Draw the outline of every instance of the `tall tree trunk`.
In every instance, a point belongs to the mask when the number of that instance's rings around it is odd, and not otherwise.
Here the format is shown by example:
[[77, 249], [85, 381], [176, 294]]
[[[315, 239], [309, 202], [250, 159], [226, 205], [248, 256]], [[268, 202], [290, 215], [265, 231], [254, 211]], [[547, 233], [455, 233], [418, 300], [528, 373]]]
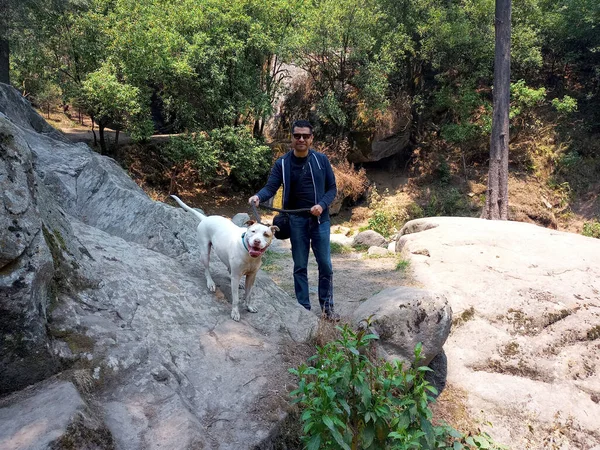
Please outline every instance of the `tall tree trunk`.
[[0, 82], [7, 84], [10, 84], [10, 77], [9, 40], [8, 40], [10, 20], [10, 15], [9, 0], [0, 0]]
[[100, 151], [101, 155], [106, 155], [107, 153], [107, 148], [105, 138], [105, 132], [104, 134], [105, 129], [105, 125], [101, 123], [98, 123], [99, 131], [99, 140], [101, 152]]
[[98, 142], [95, 130], [95, 121], [93, 116], [91, 116], [91, 129], [93, 134], [94, 140], [94, 147], [98, 145]]
[[496, 0], [495, 19], [495, 53], [493, 99], [493, 115], [487, 195], [486, 203], [481, 217], [494, 220], [508, 220], [508, 164], [509, 142], [509, 116], [510, 94], [510, 48], [511, 26], [511, 0]]

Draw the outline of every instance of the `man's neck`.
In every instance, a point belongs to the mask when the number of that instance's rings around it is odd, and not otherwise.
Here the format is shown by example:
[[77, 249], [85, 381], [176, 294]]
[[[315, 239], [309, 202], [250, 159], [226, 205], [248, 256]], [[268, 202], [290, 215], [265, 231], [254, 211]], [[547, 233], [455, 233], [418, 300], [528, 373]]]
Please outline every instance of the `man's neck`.
[[293, 152], [294, 156], [295, 156], [299, 158], [303, 158], [307, 157], [309, 152], [308, 149], [305, 151], [300, 152], [297, 150], [295, 148]]

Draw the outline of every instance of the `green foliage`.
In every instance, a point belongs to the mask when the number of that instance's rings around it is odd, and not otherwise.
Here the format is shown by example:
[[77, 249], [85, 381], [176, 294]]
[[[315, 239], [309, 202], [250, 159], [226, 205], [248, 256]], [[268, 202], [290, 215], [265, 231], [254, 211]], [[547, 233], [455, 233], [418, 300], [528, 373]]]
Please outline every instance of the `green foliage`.
[[400, 272], [405, 274], [408, 270], [410, 266], [410, 260], [399, 258], [396, 263], [395, 270]]
[[371, 343], [378, 337], [363, 330], [353, 332], [348, 325], [339, 328], [340, 338], [321, 347], [317, 347], [317, 354], [309, 359], [311, 366], [304, 364], [289, 371], [298, 377], [298, 388], [290, 394], [302, 410], [303, 434], [302, 439], [307, 449], [346, 449], [388, 449], [392, 450], [434, 448], [452, 449], [463, 448], [500, 448], [485, 434], [474, 436], [465, 436], [448, 426], [434, 426], [431, 421], [432, 415], [429, 404], [436, 390], [425, 381], [424, 374], [432, 369], [418, 366], [421, 359], [421, 343], [415, 349], [415, 360], [412, 368], [404, 369], [402, 362], [375, 361], [368, 356], [374, 352]]
[[567, 115], [577, 110], [577, 100], [567, 95], [565, 95], [562, 99], [554, 98], [551, 103], [554, 108], [561, 114]]
[[271, 166], [272, 152], [270, 148], [254, 138], [245, 127], [225, 127], [206, 133], [188, 133], [171, 137], [163, 151], [166, 157], [174, 164], [180, 166], [184, 163], [189, 161], [197, 171], [201, 181], [207, 184], [213, 181], [218, 173], [225, 173], [240, 186], [252, 188], [263, 182]]
[[383, 236], [387, 238], [392, 234], [395, 227], [395, 223], [393, 215], [389, 211], [381, 210], [375, 210], [372, 216], [368, 219], [368, 229], [375, 231]]
[[210, 183], [216, 177], [219, 165], [219, 159], [220, 155], [215, 147], [210, 145], [208, 141], [208, 136], [204, 133], [188, 133], [171, 137], [163, 149], [165, 157], [177, 166], [181, 166], [186, 162], [191, 162], [194, 168], [198, 173], [199, 180], [204, 183]]
[[428, 217], [437, 216], [454, 216], [466, 214], [467, 216], [471, 208], [465, 196], [456, 187], [443, 187], [432, 192], [430, 196], [427, 204], [424, 209], [424, 216]]
[[585, 236], [596, 238], [600, 239], [600, 223], [598, 220], [594, 219], [593, 221], [589, 222], [585, 222], [583, 225], [583, 229], [582, 234]]
[[511, 104], [509, 116], [511, 120], [522, 115], [529, 118], [530, 111], [535, 107], [542, 105], [546, 98], [546, 89], [543, 87], [537, 89], [527, 86], [524, 80], [520, 80], [514, 83], [511, 83]]
[[228, 127], [219, 128], [209, 132], [210, 140], [210, 144], [223, 161], [229, 165], [229, 173], [232, 179], [240, 186], [249, 187], [253, 188], [263, 183], [270, 169], [273, 155], [271, 149], [253, 137], [246, 127]]
[[403, 206], [401, 205], [387, 203], [385, 198], [387, 195], [382, 196], [377, 190], [376, 186], [374, 186], [370, 195], [369, 202], [369, 207], [373, 212], [370, 217], [366, 227], [360, 231], [367, 229], [375, 231], [385, 237], [388, 238], [398, 231], [407, 221], [423, 217], [424, 213], [422, 208], [417, 204], [413, 202]]
[[462, 144], [488, 135], [491, 131], [491, 105], [471, 84], [466, 85], [455, 88], [449, 85], [442, 87], [435, 95], [435, 105], [438, 110], [448, 112], [452, 122], [443, 125], [441, 129], [441, 137], [452, 144]]
[[344, 254], [352, 252], [352, 248], [337, 242], [331, 242], [330, 244], [331, 250], [331, 254]]

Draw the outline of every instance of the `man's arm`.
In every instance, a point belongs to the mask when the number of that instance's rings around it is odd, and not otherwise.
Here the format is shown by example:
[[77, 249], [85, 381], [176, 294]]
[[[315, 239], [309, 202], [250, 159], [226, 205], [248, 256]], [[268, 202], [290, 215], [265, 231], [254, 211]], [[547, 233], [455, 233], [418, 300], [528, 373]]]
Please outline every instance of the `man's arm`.
[[278, 159], [273, 166], [266, 184], [260, 191], [249, 199], [249, 203], [253, 203], [257, 206], [257, 203], [263, 202], [269, 199], [274, 196], [281, 185], [283, 181], [282, 172], [283, 161]]
[[328, 208], [334, 200], [337, 194], [337, 189], [335, 177], [334, 173], [328, 158], [324, 158], [326, 162], [325, 167], [325, 192], [321, 200], [318, 204], [322, 208], [321, 212]]

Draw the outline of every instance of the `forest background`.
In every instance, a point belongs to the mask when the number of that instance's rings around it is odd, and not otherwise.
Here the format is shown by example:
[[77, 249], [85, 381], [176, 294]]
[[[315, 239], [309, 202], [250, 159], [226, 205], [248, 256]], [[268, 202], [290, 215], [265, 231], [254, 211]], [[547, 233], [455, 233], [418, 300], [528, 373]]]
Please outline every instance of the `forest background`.
[[[233, 1], [211, 0], [0, 0], [0, 79], [13, 85], [44, 112], [60, 107], [76, 121], [82, 113], [92, 118], [99, 129], [98, 150], [119, 160], [145, 188], [161, 199], [174, 192], [221, 188], [241, 198], [265, 181], [274, 156], [284, 150], [291, 120], [308, 117], [314, 123], [319, 149], [331, 155], [347, 204], [360, 200], [369, 183], [364, 171], [346, 161], [348, 152], [401, 125], [410, 138], [403, 155], [383, 161], [384, 166], [405, 170], [410, 180], [404, 190], [410, 194], [403, 204], [387, 205], [381, 195], [370, 195], [369, 227], [388, 235], [411, 218], [435, 215], [479, 215], [484, 204], [491, 124], [494, 47], [494, 2], [490, 0], [249, 0]], [[595, 0], [514, 0], [512, 7], [512, 46], [509, 217], [600, 237], [600, 182], [600, 3]], [[126, 132], [136, 144], [119, 148], [104, 137], [105, 128]], [[148, 140], [155, 133], [173, 135], [161, 144]], [[303, 75], [290, 79], [290, 69], [299, 69]]]

